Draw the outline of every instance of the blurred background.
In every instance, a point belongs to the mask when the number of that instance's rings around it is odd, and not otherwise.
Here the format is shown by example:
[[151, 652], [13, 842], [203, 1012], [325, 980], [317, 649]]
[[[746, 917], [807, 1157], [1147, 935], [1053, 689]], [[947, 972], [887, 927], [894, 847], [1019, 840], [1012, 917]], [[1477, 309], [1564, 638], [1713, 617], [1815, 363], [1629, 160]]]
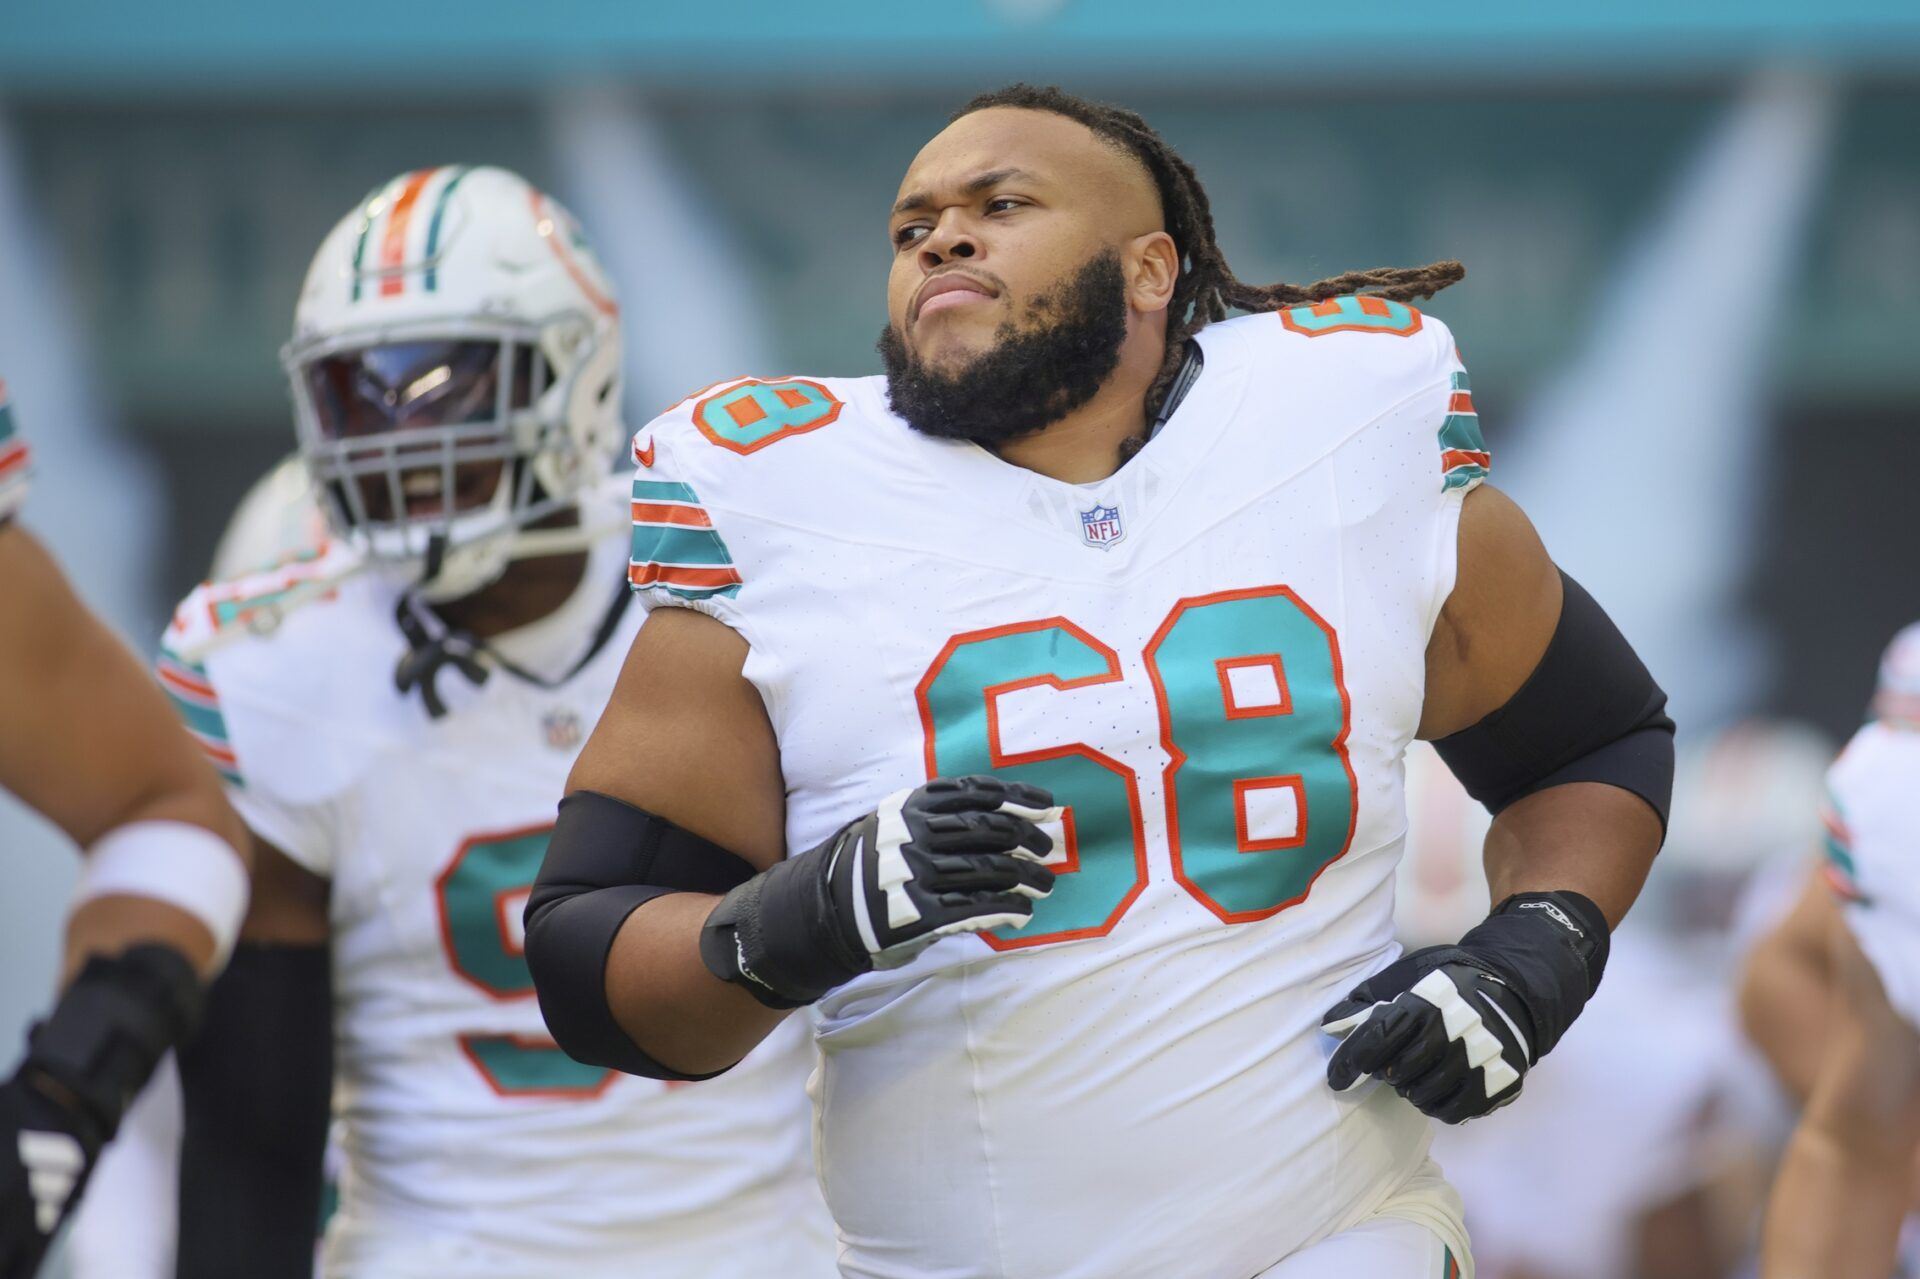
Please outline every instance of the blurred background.
[[[699, 5], [341, 0], [322, 6], [69, 0], [0, 9], [0, 369], [39, 461], [27, 522], [53, 546], [92, 603], [147, 651], [176, 598], [201, 578], [235, 502], [294, 442], [278, 352], [308, 258], [326, 230], [375, 184], [417, 166], [485, 162], [513, 167], [572, 206], [623, 289], [634, 424], [690, 389], [731, 373], [874, 373], [887, 255], [883, 218], [902, 167], [961, 100], [1015, 78], [1049, 82], [1138, 108], [1200, 169], [1236, 273], [1258, 283], [1458, 256], [1469, 278], [1430, 304], [1460, 337], [1500, 483], [1531, 512], [1559, 560], [1607, 605], [1671, 692], [1693, 778], [1731, 818], [1677, 833], [1644, 906], [1647, 949], [1698, 997], [1673, 1037], [1686, 1090], [1646, 1140], [1707, 1132], [1672, 1158], [1692, 1168], [1703, 1145], [1764, 1126], [1718, 1093], [1735, 1043], [1726, 978], [1737, 946], [1728, 905], [1762, 862], [1798, 859], [1812, 843], [1819, 768], [1861, 717], [1879, 647], [1920, 609], [1911, 498], [1920, 455], [1920, 9], [1908, 0], [1619, 0], [1607, 6], [1209, 3], [1071, 0], [953, 0], [943, 5], [725, 0]], [[47, 1001], [72, 861], [47, 829], [0, 794], [0, 1043]], [[1586, 1225], [1472, 1207], [1485, 1277], [1653, 1274], [1594, 1245], [1579, 1258], [1554, 1232], [1610, 1223], [1576, 1180], [1558, 1200]], [[1441, 932], [1473, 901], [1473, 820], [1436, 778], [1416, 820], [1405, 911]], [[1644, 1151], [1620, 1149], [1622, 1213], [1689, 1190], [1691, 1173], [1631, 1173]], [[1767, 766], [1727, 767], [1727, 749], [1763, 749]]]

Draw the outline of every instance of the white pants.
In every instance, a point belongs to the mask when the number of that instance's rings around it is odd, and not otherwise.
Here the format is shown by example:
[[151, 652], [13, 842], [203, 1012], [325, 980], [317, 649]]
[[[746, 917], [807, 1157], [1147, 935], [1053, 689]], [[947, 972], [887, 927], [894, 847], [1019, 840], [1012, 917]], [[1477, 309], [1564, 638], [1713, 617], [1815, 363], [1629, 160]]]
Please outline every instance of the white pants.
[[1475, 1271], [1466, 1240], [1460, 1198], [1430, 1160], [1371, 1216], [1295, 1253], [1263, 1273], [1258, 1279], [1471, 1279]]
[[1439, 1236], [1423, 1224], [1397, 1218], [1377, 1217], [1300, 1251], [1264, 1273], [1259, 1279], [1404, 1279], [1471, 1279], [1471, 1261], [1457, 1257]]

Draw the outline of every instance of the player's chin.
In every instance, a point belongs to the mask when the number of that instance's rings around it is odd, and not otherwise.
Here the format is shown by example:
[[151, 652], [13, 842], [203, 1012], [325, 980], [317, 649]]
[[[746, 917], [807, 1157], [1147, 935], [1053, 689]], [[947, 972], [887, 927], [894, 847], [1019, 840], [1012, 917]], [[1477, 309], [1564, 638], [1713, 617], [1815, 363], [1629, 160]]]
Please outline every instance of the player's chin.
[[915, 326], [907, 342], [915, 362], [925, 370], [938, 374], [953, 374], [965, 369], [990, 349], [994, 330], [990, 325], [973, 326], [949, 321], [947, 312], [927, 317], [925, 322]]

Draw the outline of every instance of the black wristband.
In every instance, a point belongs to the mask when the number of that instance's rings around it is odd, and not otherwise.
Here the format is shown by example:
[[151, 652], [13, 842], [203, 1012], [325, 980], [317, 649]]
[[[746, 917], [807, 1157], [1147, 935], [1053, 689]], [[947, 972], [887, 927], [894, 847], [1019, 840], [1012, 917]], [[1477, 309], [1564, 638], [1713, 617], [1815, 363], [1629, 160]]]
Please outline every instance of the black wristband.
[[21, 1075], [46, 1079], [73, 1098], [79, 1115], [97, 1128], [102, 1141], [111, 1138], [132, 1099], [145, 1084], [162, 1055], [189, 1035], [198, 1023], [206, 996], [192, 962], [171, 946], [150, 942], [133, 945], [120, 954], [91, 956], [47, 1019], [32, 1029]]
[[1555, 1046], [1595, 992], [1604, 970], [1610, 942], [1606, 919], [1594, 901], [1575, 891], [1520, 893], [1504, 899], [1484, 921], [1462, 937], [1457, 945], [1514, 989], [1532, 1017], [1529, 1039], [1531, 1060], [1536, 1061]]
[[871, 957], [851, 951], [835, 925], [836, 909], [826, 875], [836, 846], [872, 816], [841, 829], [818, 848], [783, 861], [729, 892], [709, 915], [700, 935], [702, 961], [716, 977], [745, 989], [767, 1007], [785, 1010], [813, 1003], [830, 990], [871, 969]]

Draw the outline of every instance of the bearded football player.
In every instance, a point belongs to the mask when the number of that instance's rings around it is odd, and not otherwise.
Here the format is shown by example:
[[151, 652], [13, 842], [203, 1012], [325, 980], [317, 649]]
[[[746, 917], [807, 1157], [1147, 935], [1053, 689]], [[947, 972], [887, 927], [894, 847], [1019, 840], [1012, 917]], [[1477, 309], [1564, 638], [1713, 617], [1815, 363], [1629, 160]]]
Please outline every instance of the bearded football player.
[[[555, 1037], [577, 1058], [667, 1080], [724, 1072], [796, 1007], [818, 1016], [817, 1159], [849, 1276], [1423, 1278], [1472, 1272], [1458, 1200], [1426, 1157], [1430, 1117], [1458, 1123], [1509, 1102], [1589, 999], [1662, 836], [1673, 758], [1663, 694], [1598, 604], [1556, 568], [1516, 504], [1492, 488], [1467, 376], [1446, 326], [1407, 304], [1460, 278], [1458, 264], [1350, 273], [1309, 285], [1247, 286], [1227, 268], [1197, 174], [1135, 113], [1021, 85], [971, 101], [909, 164], [885, 224], [891, 255], [880, 378], [735, 379], [695, 394], [637, 434], [631, 578], [650, 614], [570, 785], [528, 914], [528, 958]], [[1456, 942], [1400, 955], [1391, 935], [1391, 885], [1405, 830], [1402, 754], [1426, 737], [1495, 817], [1486, 847], [1491, 913]]]

